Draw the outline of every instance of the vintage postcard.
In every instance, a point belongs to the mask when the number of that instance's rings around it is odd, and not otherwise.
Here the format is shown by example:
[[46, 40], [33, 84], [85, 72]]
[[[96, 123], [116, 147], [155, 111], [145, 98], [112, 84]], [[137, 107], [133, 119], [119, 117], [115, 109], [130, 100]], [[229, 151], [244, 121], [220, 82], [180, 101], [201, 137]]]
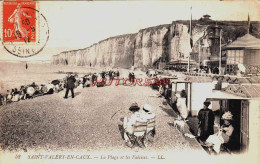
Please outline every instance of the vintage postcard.
[[232, 163], [260, 163], [260, 44], [260, 1], [94, 1], [59, 1], [5, 0], [0, 2], [0, 160], [0, 164], [69, 163], [177, 163], [207, 164]]

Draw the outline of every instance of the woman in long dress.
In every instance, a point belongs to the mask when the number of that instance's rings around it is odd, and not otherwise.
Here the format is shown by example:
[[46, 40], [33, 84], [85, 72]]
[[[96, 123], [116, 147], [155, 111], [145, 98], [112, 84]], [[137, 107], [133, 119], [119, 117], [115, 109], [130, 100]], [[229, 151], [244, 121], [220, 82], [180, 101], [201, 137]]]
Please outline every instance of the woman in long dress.
[[223, 121], [224, 119], [224, 124], [220, 127], [219, 131], [213, 135], [210, 135], [206, 141], [206, 146], [212, 146], [214, 150], [216, 153], [220, 153], [220, 150], [221, 144], [226, 143], [228, 143], [233, 133], [234, 129], [234, 128], [231, 123], [233, 115], [232, 116], [231, 112], [226, 112], [222, 117]]
[[177, 100], [177, 101], [176, 105], [181, 117], [184, 119], [186, 119], [188, 116], [188, 110], [186, 104], [186, 99], [185, 97], [181, 97], [181, 96], [180, 94], [176, 94]]
[[214, 114], [212, 110], [207, 107], [210, 105], [210, 102], [205, 101], [204, 103], [204, 107], [199, 111], [198, 115], [199, 125], [198, 134], [199, 138], [201, 141], [205, 141], [210, 135], [214, 134]]

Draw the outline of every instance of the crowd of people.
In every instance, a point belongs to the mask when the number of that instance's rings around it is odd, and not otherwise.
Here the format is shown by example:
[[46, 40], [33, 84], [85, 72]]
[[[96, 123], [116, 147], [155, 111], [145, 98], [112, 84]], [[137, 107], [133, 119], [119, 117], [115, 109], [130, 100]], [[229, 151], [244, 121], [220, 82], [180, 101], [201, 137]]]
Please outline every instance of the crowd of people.
[[[65, 79], [56, 79], [47, 84], [41, 84], [39, 85], [34, 82], [28, 85], [21, 85], [19, 89], [15, 88], [10, 90], [7, 90], [5, 94], [0, 94], [0, 105], [6, 105], [7, 103], [16, 102], [21, 100], [30, 99], [35, 97], [44, 95], [49, 94], [53, 94], [54, 92], [58, 92], [62, 90], [67, 87], [67, 77], [63, 78]], [[81, 78], [77, 79], [79, 80], [75, 80], [75, 87], [82, 84], [84, 82], [82, 81], [81, 83]], [[86, 79], [84, 76], [83, 79]], [[73, 77], [76, 76], [75, 74]], [[69, 75], [71, 75], [70, 72]]]
[[66, 77], [62, 79], [56, 79], [47, 84], [39, 84], [39, 85], [34, 82], [32, 84], [26, 85], [21, 85], [19, 89], [15, 88], [11, 89], [12, 90], [7, 90], [5, 94], [0, 94], [0, 105], [6, 105], [7, 103], [16, 102], [22, 100], [33, 98], [37, 96], [41, 96], [47, 94], [53, 94], [54, 92], [58, 92], [62, 90], [66, 89], [64, 98], [68, 98], [69, 90], [71, 93], [73, 99], [74, 97], [74, 88], [80, 88], [89, 87], [91, 86], [91, 82], [92, 80], [92, 84], [96, 79], [102, 79], [108, 77], [111, 79], [117, 77], [119, 77], [119, 72], [118, 70], [114, 71], [112, 70], [108, 70], [110, 71], [102, 71], [98, 73], [92, 73], [90, 72], [86, 74], [81, 77], [79, 77], [77, 73], [68, 72]]
[[106, 78], [108, 78], [110, 80], [116, 78], [117, 78], [121, 75], [120, 74], [118, 70], [114, 71], [112, 70], [104, 71], [104, 70], [98, 73], [93, 73], [91, 77], [91, 80], [93, 84], [96, 80], [97, 81], [96, 85], [98, 86], [96, 87], [103, 87], [105, 86]]
[[[7, 103], [16, 102], [22, 100], [28, 99], [47, 94], [51, 94], [55, 92], [60, 92], [58, 91], [63, 90], [63, 84], [61, 80], [55, 80], [48, 84], [43, 84], [37, 85], [34, 81], [33, 83], [28, 85], [24, 85], [20, 86], [20, 89], [15, 88], [7, 91], [5, 94], [0, 94], [0, 105], [6, 105]], [[59, 81], [59, 83], [55, 83], [58, 81]]]
[[200, 65], [200, 69], [198, 70], [197, 71], [197, 72], [206, 73], [219, 74], [219, 68], [215, 66], [204, 66]]
[[109, 77], [109, 79], [112, 79], [116, 77], [120, 77], [118, 76], [120, 75], [118, 70], [114, 71], [112, 70], [108, 70], [106, 71], [105, 70], [101, 71], [98, 75], [97, 73], [95, 74], [96, 78], [99, 76], [100, 78], [104, 78]]

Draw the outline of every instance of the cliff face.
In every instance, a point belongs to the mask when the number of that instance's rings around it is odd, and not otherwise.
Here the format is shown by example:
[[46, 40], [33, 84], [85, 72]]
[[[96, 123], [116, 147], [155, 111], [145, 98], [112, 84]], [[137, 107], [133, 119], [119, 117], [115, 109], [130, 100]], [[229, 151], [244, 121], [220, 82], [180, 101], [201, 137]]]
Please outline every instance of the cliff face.
[[134, 57], [134, 66], [138, 67], [145, 66], [150, 66], [155, 62], [161, 57], [165, 56], [168, 52], [167, 51], [168, 43], [164, 41], [167, 40], [169, 29], [169, 25], [162, 25], [160, 26], [154, 27], [141, 30], [137, 33], [135, 40], [135, 46], [134, 53], [132, 54]]
[[[198, 53], [199, 49], [198, 48], [199, 40], [204, 36], [210, 33], [215, 33], [213, 24], [217, 22], [204, 22], [194, 21], [192, 30], [193, 48], [191, 50], [190, 44], [189, 25], [188, 21], [176, 21], [169, 24], [152, 27], [140, 30], [137, 34], [128, 34], [109, 38], [102, 41], [84, 49], [75, 50], [63, 52], [52, 57], [52, 63], [55, 64], [100, 67], [115, 67], [128, 68], [134, 65], [135, 67], [152, 66], [156, 64], [159, 60], [163, 62], [165, 61], [169, 61], [187, 57], [191, 53]], [[218, 22], [219, 26], [223, 29], [223, 38], [222, 43], [226, 43], [244, 35], [247, 30], [247, 22]], [[217, 40], [208, 38], [207, 36], [208, 42], [214, 49], [213, 42], [216, 48]], [[256, 34], [259, 28], [259, 22], [255, 22], [252, 26]], [[219, 52], [212, 52], [211, 54], [217, 53]]]
[[53, 56], [52, 61], [53, 64], [71, 65], [86, 66], [105, 67], [109, 66], [120, 67], [126, 66], [124, 67], [129, 67], [132, 65], [133, 61], [133, 56], [135, 39], [135, 35], [129, 34], [131, 35], [126, 35], [110, 38], [102, 41], [98, 43], [84, 49], [69, 51], [63, 52], [57, 55]]

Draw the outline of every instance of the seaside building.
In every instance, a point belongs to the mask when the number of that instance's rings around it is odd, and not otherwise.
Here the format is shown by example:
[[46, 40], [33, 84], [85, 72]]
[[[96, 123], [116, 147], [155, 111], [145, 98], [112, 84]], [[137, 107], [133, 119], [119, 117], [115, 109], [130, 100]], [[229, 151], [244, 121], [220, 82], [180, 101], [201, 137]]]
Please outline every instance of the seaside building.
[[[213, 66], [211, 67], [219, 66], [219, 61], [220, 41], [220, 33], [221, 27], [216, 25], [211, 25], [210, 27], [209, 25], [205, 31], [204, 35], [199, 38], [196, 42], [194, 46], [193, 50], [191, 54], [191, 59], [196, 61], [196, 62], [205, 66]], [[222, 64], [224, 64], [224, 61], [222, 61]]]
[[207, 14], [205, 14], [205, 16], [204, 14], [202, 18], [200, 18], [200, 20], [205, 21], [210, 21], [211, 19], [210, 18], [211, 16]]
[[245, 67], [244, 73], [247, 74], [260, 74], [260, 40], [249, 34], [246, 34], [223, 48], [223, 52], [221, 53], [225, 56], [226, 64], [226, 70], [225, 70], [227, 74], [231, 74], [235, 75], [240, 71], [244, 72], [242, 71], [244, 70], [239, 69], [239, 65], [243, 65], [244, 69]]
[[[235, 130], [231, 137], [232, 139], [225, 145], [227, 149], [233, 153], [248, 152], [252, 152], [258, 148], [260, 143], [259, 138], [260, 136], [254, 134], [260, 134], [259, 121], [260, 107], [259, 109], [260, 101], [259, 102], [260, 94], [260, 84], [259, 86], [260, 78], [258, 77], [247, 77], [227, 76], [229, 75], [222, 76], [216, 75], [212, 77], [211, 75], [196, 76], [190, 75], [193, 73], [186, 73], [187, 77], [183, 80], [177, 79], [171, 81], [171, 98], [169, 98], [170, 105], [174, 106], [173, 104], [177, 93], [183, 92], [184, 90], [187, 96], [186, 99], [186, 105], [192, 116], [197, 116], [199, 111], [203, 106], [203, 102], [207, 100], [211, 102], [210, 110], [211, 108], [215, 114], [215, 123], [220, 124], [224, 123], [220, 118], [225, 112], [230, 111], [233, 115], [233, 125]], [[190, 117], [188, 123], [191, 129], [195, 132], [196, 126], [190, 125], [196, 123], [196, 117]], [[201, 94], [201, 90], [203, 90], [203, 94]], [[219, 129], [215, 128], [215, 132]]]

